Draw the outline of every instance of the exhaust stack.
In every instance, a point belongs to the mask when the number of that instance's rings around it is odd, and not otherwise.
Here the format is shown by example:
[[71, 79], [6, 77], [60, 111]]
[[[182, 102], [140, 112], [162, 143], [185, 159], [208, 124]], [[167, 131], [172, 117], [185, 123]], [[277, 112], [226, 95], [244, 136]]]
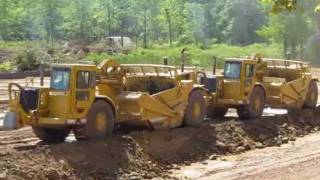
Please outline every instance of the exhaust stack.
[[213, 58], [213, 72], [212, 70], [214, 76], [216, 73], [217, 59], [214, 55]]

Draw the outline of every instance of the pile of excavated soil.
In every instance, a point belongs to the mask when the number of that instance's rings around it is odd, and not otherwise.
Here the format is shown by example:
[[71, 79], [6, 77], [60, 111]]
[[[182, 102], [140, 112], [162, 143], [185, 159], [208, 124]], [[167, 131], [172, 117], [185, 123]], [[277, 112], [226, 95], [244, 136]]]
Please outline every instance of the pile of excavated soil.
[[281, 115], [245, 121], [241, 121], [236, 118], [226, 118], [222, 120], [215, 120], [207, 121], [199, 128], [179, 128], [171, 130], [161, 131], [150, 131], [118, 132], [113, 136], [102, 141], [68, 142], [56, 145], [49, 145], [41, 143], [38, 139], [33, 136], [30, 128], [14, 131], [0, 131], [0, 180], [2, 177], [16, 179], [20, 178], [27, 179], [45, 178], [52, 179], [104, 179], [108, 178], [139, 179], [143, 178], [147, 179], [155, 177], [169, 178], [169, 170], [179, 168], [180, 165], [187, 165], [192, 163], [209, 159], [214, 159], [220, 156], [228, 154], [240, 153], [255, 148], [263, 148], [269, 146], [277, 146], [290, 141], [294, 141], [296, 137], [303, 136], [313, 131], [317, 131], [320, 126], [320, 107], [319, 110], [312, 111], [306, 110], [299, 112], [293, 116]]
[[146, 179], [156, 177], [168, 178], [168, 173], [163, 173], [164, 169], [151, 161], [141, 147], [129, 136], [124, 136], [116, 135], [103, 141], [93, 141], [65, 143], [54, 145], [43, 144], [34, 137], [28, 128], [29, 132], [20, 132], [24, 134], [24, 138], [20, 133], [12, 134], [17, 138], [5, 136], [2, 136], [0, 143], [0, 180], [2, 176], [11, 179], [17, 179], [21, 178], [26, 179], [88, 179], [122, 178], [125, 179], [130, 177], [139, 179], [144, 178]]
[[303, 110], [291, 116], [285, 115], [278, 115], [270, 117], [263, 117], [260, 119], [241, 121], [235, 118], [227, 118], [222, 121], [216, 120], [208, 121], [200, 129], [188, 128], [182, 128], [169, 131], [165, 131], [138, 133], [129, 134], [143, 147], [146, 152], [153, 160], [170, 165], [179, 164], [184, 164], [188, 165], [192, 162], [204, 160], [210, 158], [215, 158], [220, 155], [239, 153], [256, 148], [262, 148], [270, 146], [276, 146], [293, 141], [298, 137], [306, 135], [312, 132], [318, 131], [320, 124], [320, 109], [315, 111]]

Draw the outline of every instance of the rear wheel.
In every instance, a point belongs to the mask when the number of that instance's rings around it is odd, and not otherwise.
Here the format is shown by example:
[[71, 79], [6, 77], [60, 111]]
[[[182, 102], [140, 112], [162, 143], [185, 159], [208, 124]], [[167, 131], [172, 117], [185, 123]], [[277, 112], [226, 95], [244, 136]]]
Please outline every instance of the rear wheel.
[[102, 100], [95, 101], [88, 113], [87, 118], [87, 122], [85, 126], [79, 127], [74, 130], [74, 132], [76, 139], [80, 141], [83, 140], [97, 138], [103, 138], [107, 136], [112, 134], [114, 126], [114, 114], [112, 109], [110, 105], [106, 102]]
[[238, 115], [241, 119], [245, 119], [258, 118], [262, 116], [263, 110], [266, 103], [265, 95], [264, 90], [260, 87], [255, 87], [252, 92], [249, 98], [249, 104], [247, 105], [242, 106], [237, 109], [237, 113]]
[[307, 94], [306, 99], [304, 103], [304, 107], [307, 108], [316, 108], [317, 103], [318, 99], [318, 87], [316, 81], [311, 81], [309, 85]]
[[69, 129], [57, 129], [41, 127], [32, 127], [34, 134], [40, 139], [45, 142], [52, 143], [57, 143], [64, 142], [67, 136], [69, 135], [70, 131]]
[[220, 107], [218, 107], [208, 106], [206, 114], [207, 114], [207, 117], [212, 118], [216, 118], [214, 117], [220, 118], [225, 116], [228, 110], [228, 108]]
[[184, 125], [187, 126], [198, 127], [203, 122], [205, 114], [205, 101], [203, 93], [200, 91], [196, 90], [196, 91], [191, 92], [190, 96], [189, 94], [189, 99], [187, 109], [184, 118]]

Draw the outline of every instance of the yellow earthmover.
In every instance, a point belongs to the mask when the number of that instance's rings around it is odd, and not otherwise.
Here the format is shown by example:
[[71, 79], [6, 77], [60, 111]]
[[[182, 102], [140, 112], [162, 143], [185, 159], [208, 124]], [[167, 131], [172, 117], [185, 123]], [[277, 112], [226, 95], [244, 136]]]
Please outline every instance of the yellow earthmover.
[[[90, 138], [100, 138], [112, 134], [115, 124], [124, 123], [156, 129], [165, 129], [178, 127], [182, 125], [191, 126], [198, 126], [204, 120], [205, 106], [204, 92], [201, 87], [196, 85], [194, 80], [192, 80], [194, 73], [190, 72], [184, 73], [178, 72], [177, 68], [172, 66], [140, 64], [120, 64], [114, 60], [105, 60], [99, 66], [89, 65], [71, 64], [53, 65], [51, 73], [50, 87], [30, 87], [26, 88], [14, 83], [9, 84], [9, 111], [6, 115], [5, 119], [4, 126], [8, 128], [19, 128], [27, 125], [32, 127], [35, 135], [44, 141], [51, 142], [62, 142], [72, 130], [77, 140], [82, 140]], [[188, 80], [181, 80], [186, 75], [191, 77], [184, 78]]]
[[304, 62], [278, 59], [263, 59], [259, 56], [255, 56], [254, 58], [241, 58], [243, 59], [232, 58], [226, 59], [224, 69], [223, 75], [206, 75], [205, 73], [201, 79], [201, 83], [210, 93], [210, 103], [207, 109], [207, 116], [212, 117], [223, 117], [229, 108], [236, 108], [240, 118], [244, 119], [257, 118], [261, 116], [265, 107], [291, 109], [312, 108], [316, 107], [318, 98], [318, 93], [317, 78], [313, 78], [310, 72], [310, 64]]

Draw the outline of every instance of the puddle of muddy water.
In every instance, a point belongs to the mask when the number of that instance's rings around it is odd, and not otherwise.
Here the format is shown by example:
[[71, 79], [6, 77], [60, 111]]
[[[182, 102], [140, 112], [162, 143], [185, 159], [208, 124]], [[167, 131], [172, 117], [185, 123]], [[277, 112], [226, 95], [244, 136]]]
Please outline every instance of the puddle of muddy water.
[[[287, 110], [285, 109], [277, 109], [269, 108], [265, 108], [263, 112], [263, 116], [271, 116], [280, 115], [287, 114]], [[238, 117], [236, 110], [237, 109], [229, 109], [227, 115], [226, 113], [226, 117]]]
[[280, 115], [287, 114], [287, 110], [285, 109], [279, 109], [265, 108], [263, 112], [263, 115], [269, 116], [272, 115]]
[[69, 143], [77, 141], [73, 133], [70, 133], [70, 134], [66, 139], [65, 141]]

